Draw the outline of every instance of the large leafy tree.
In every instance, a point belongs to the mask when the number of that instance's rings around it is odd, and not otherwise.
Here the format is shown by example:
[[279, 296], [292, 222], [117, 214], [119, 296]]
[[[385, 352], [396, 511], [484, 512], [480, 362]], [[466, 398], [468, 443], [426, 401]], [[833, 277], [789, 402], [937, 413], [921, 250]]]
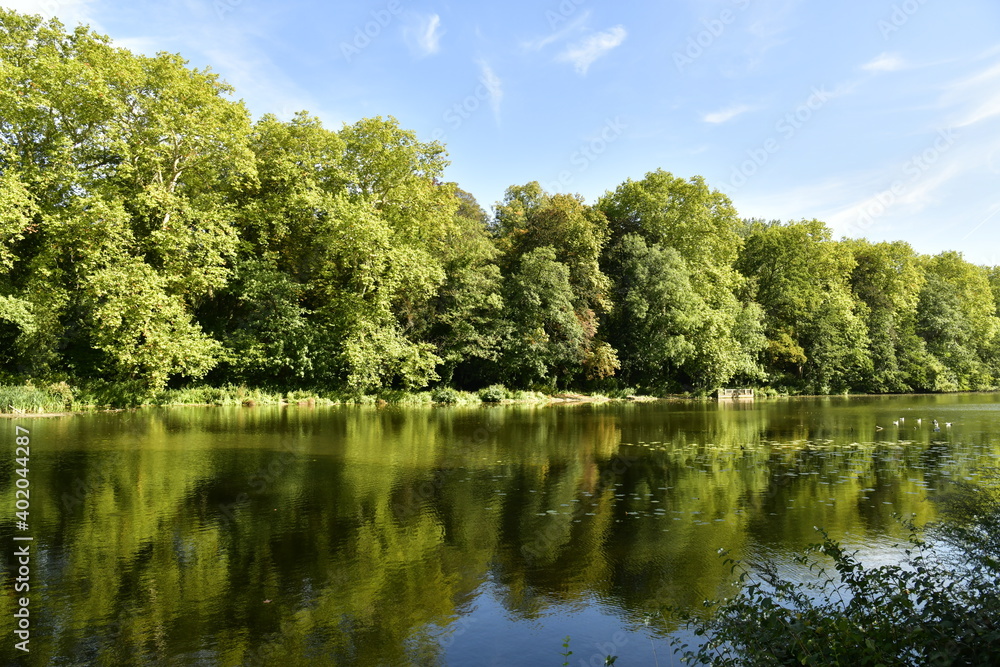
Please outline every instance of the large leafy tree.
[[767, 340], [767, 354], [771, 372], [789, 382], [800, 382], [813, 391], [843, 390], [858, 387], [870, 373], [869, 366], [867, 330], [864, 323], [867, 308], [853, 298], [848, 283], [855, 260], [846, 246], [832, 240], [829, 228], [819, 220], [786, 223], [754, 221], [750, 223], [737, 266], [749, 279], [754, 299], [764, 308]]
[[854, 258], [854, 265], [850, 275], [850, 285], [855, 298], [865, 305], [872, 373], [863, 382], [864, 389], [874, 392], [901, 392], [924, 386], [924, 370], [928, 362], [924, 343], [916, 334], [917, 303], [924, 277], [919, 258], [909, 245], [903, 242], [888, 242], [871, 243], [865, 240], [844, 240]]
[[[643, 239], [648, 248], [673, 249], [684, 266], [678, 270], [688, 273], [691, 287], [701, 304], [696, 328], [687, 335], [695, 349], [683, 365], [684, 373], [675, 379], [683, 384], [708, 389], [720, 386], [734, 380], [757, 380], [763, 376], [757, 360], [764, 339], [757, 333], [760, 310], [737, 297], [744, 278], [733, 268], [741, 247], [740, 222], [729, 199], [717, 190], [711, 190], [700, 177], [685, 181], [661, 170], [648, 173], [641, 181], [629, 180], [600, 199], [596, 207], [607, 216], [613, 247], [625, 237], [633, 235]], [[636, 335], [624, 321], [615, 325], [626, 329], [615, 333], [616, 339]], [[609, 270], [612, 280], [619, 283], [625, 278]]]
[[445, 277], [419, 321], [418, 336], [434, 345], [436, 353], [442, 360], [438, 371], [442, 382], [456, 384], [463, 387], [479, 388], [499, 379], [499, 363], [503, 333], [503, 282], [498, 260], [499, 254], [488, 227], [489, 218], [470, 193], [456, 188], [455, 195], [458, 201], [458, 208], [444, 238], [439, 255], [442, 262]]
[[574, 308], [575, 297], [568, 267], [557, 260], [555, 252], [550, 246], [543, 246], [530, 251], [519, 258], [517, 267], [509, 277], [505, 297], [508, 308], [508, 331], [502, 363], [502, 377], [515, 386], [545, 385], [554, 386], [566, 384], [583, 362], [588, 334]]
[[614, 296], [615, 307], [607, 322], [611, 344], [617, 349], [622, 363], [622, 379], [629, 383], [649, 387], [667, 387], [675, 385], [684, 368], [696, 354], [696, 334], [705, 314], [705, 304], [692, 288], [690, 272], [677, 251], [672, 248], [663, 249], [656, 243], [651, 248], [639, 234], [627, 234], [616, 243], [609, 254], [608, 271], [616, 277]]
[[[536, 181], [522, 186], [513, 186], [507, 189], [504, 200], [496, 206], [497, 244], [502, 253], [501, 262], [508, 275], [523, 274], [526, 266], [522, 260], [530, 255], [540, 261], [541, 255], [531, 253], [548, 248], [553, 260], [565, 267], [571, 294], [572, 311], [583, 336], [570, 338], [578, 341], [580, 348], [577, 353], [581, 368], [586, 368], [589, 376], [597, 378], [612, 375], [618, 367], [618, 361], [614, 350], [603, 338], [599, 330], [600, 319], [610, 310], [610, 281], [601, 269], [600, 258], [608, 238], [607, 221], [601, 212], [584, 204], [580, 196], [546, 193]], [[518, 320], [520, 315], [514, 312], [513, 319]], [[563, 368], [562, 373], [569, 373], [569, 369]]]
[[181, 58], [167, 54], [146, 58], [112, 46], [108, 39], [81, 27], [68, 34], [59, 23], [0, 9], [0, 77], [6, 83], [0, 91], [0, 176], [3, 186], [4, 230], [12, 244], [4, 255], [7, 268], [2, 290], [33, 314], [33, 327], [22, 327], [16, 342], [19, 367], [35, 375], [73, 373], [136, 380], [150, 387], [162, 386], [172, 374], [200, 377], [214, 365], [221, 348], [192, 320], [192, 307], [226, 284], [236, 240], [229, 189], [237, 175], [253, 175], [247, 141], [250, 120], [242, 105], [227, 98], [230, 89], [211, 72], [189, 69]]
[[988, 388], [994, 384], [993, 362], [1000, 325], [987, 271], [964, 260], [959, 253], [945, 252], [926, 259], [924, 269], [926, 280], [920, 292], [917, 308], [917, 331], [924, 340], [929, 354], [927, 388], [936, 391], [949, 391]]
[[266, 115], [254, 128], [252, 144], [257, 164], [257, 177], [242, 191], [239, 222], [245, 244], [238, 260], [239, 281], [220, 300], [220, 317], [214, 329], [227, 340], [231, 369], [240, 380], [263, 382], [269, 379], [309, 386], [341, 387], [364, 392], [384, 386], [418, 387], [433, 380], [439, 359], [432, 344], [418, 339], [428, 304], [444, 280], [444, 251], [458, 204], [453, 188], [436, 180], [445, 165], [439, 145], [421, 143], [393, 119], [367, 119], [334, 133], [303, 112], [287, 123]]

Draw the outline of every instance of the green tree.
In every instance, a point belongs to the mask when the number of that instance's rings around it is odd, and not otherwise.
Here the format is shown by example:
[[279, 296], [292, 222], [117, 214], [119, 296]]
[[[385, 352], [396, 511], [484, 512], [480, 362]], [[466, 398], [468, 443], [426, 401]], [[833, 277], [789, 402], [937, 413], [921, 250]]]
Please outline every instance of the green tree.
[[464, 387], [479, 388], [499, 379], [498, 364], [502, 337], [503, 303], [501, 270], [497, 262], [499, 254], [487, 226], [487, 216], [471, 194], [457, 188], [454, 193], [460, 204], [440, 249], [445, 278], [428, 304], [419, 338], [435, 345], [436, 354], [443, 360], [438, 371], [443, 383], [454, 383]]
[[990, 388], [993, 384], [992, 360], [1000, 327], [987, 270], [964, 261], [960, 253], [945, 252], [927, 259], [925, 263], [926, 280], [920, 292], [917, 310], [917, 332], [926, 341], [930, 367], [927, 388], [937, 391], [947, 391]]
[[551, 249], [555, 260], [567, 268], [572, 295], [573, 310], [583, 334], [581, 341], [581, 364], [586, 367], [591, 378], [612, 375], [618, 367], [616, 354], [599, 333], [600, 320], [610, 309], [610, 282], [600, 267], [601, 255], [608, 238], [607, 221], [601, 212], [584, 204], [581, 196], [560, 194], [548, 195], [536, 181], [522, 186], [513, 186], [507, 189], [504, 200], [496, 206], [497, 244], [503, 254], [502, 264], [509, 275], [522, 270], [521, 260], [534, 251], [545, 248]]
[[705, 304], [692, 288], [689, 270], [677, 251], [671, 248], [663, 249], [658, 245], [648, 246], [642, 237], [636, 234], [628, 234], [621, 238], [611, 250], [608, 264], [610, 273], [616, 277], [614, 297], [615, 307], [608, 319], [610, 342], [618, 351], [622, 365], [622, 377], [625, 382], [647, 387], [675, 387], [684, 368], [696, 354], [695, 335], [704, 316]]
[[[12, 244], [7, 254], [6, 296], [30, 305], [35, 327], [16, 337], [20, 365], [33, 375], [73, 374], [137, 380], [150, 387], [160, 386], [172, 375], [199, 377], [212, 367], [220, 350], [192, 318], [194, 306], [225, 285], [236, 243], [229, 189], [237, 174], [253, 174], [247, 142], [249, 119], [243, 105], [226, 98], [231, 90], [210, 72], [190, 69], [180, 57], [166, 54], [146, 58], [112, 46], [107, 38], [80, 27], [67, 34], [59, 23], [0, 10], [0, 74], [6, 83], [0, 97], [0, 174], [3, 180], [5, 229]], [[10, 227], [12, 205], [30, 217], [30, 224]], [[16, 203], [20, 189], [30, 193], [30, 209]]]
[[543, 246], [527, 253], [521, 257], [516, 271], [509, 277], [505, 298], [508, 308], [509, 325], [502, 366], [505, 380], [515, 386], [542, 384], [553, 386], [566, 382], [584, 361], [587, 334], [574, 309], [574, 296], [568, 267], [557, 260], [555, 251], [550, 246]]
[[753, 221], [747, 228], [745, 243], [736, 266], [750, 281], [749, 287], [754, 299], [764, 310], [765, 316], [769, 370], [787, 382], [799, 383], [809, 390], [822, 392], [860, 387], [864, 379], [871, 375], [867, 331], [864, 321], [868, 308], [853, 297], [848, 283], [855, 261], [847, 246], [831, 240], [830, 230], [819, 220], [786, 223]]
[[[215, 330], [226, 338], [234, 371], [242, 378], [264, 380], [275, 375], [301, 385], [340, 387], [355, 391], [371, 391], [384, 386], [421, 387], [433, 380], [439, 359], [431, 343], [418, 339], [428, 304], [444, 280], [444, 256], [458, 203], [452, 187], [436, 182], [445, 164], [437, 144], [418, 143], [412, 133], [400, 129], [394, 119], [367, 119], [337, 132], [324, 129], [318, 120], [302, 112], [287, 124], [267, 115], [254, 128], [252, 145], [257, 160], [256, 178], [241, 191], [239, 223], [244, 243], [238, 266], [241, 279], [213, 311], [230, 314], [216, 318]], [[276, 293], [293, 302], [283, 304], [273, 297]]]
[[[703, 305], [699, 312], [699, 326], [689, 335], [696, 352], [685, 365], [686, 377], [677, 379], [684, 383], [704, 389], [715, 388], [738, 378], [742, 381], [762, 379], [762, 371], [758, 359], [764, 340], [757, 332], [760, 310], [736, 296], [745, 280], [733, 267], [741, 246], [740, 224], [730, 200], [717, 190], [710, 190], [702, 178], [696, 177], [686, 181], [661, 170], [648, 173], [642, 181], [628, 180], [600, 199], [596, 207], [607, 216], [612, 243], [634, 234], [642, 238], [649, 248], [674, 249], [685, 265], [692, 288]], [[620, 277], [612, 273], [611, 279], [618, 282]]]
[[866, 390], [874, 392], [904, 392], [923, 386], [921, 378], [927, 363], [925, 344], [916, 334], [917, 301], [925, 278], [918, 257], [909, 245], [903, 242], [871, 243], [865, 240], [844, 240], [854, 258], [855, 264], [850, 276], [851, 289], [856, 299], [867, 306], [866, 320], [871, 357], [871, 375], [864, 383]]

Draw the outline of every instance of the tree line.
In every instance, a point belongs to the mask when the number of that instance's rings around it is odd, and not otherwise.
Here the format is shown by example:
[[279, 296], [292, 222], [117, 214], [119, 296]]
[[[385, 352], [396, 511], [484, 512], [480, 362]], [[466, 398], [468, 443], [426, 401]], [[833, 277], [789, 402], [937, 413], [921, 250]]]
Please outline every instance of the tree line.
[[683, 180], [661, 169], [625, 182], [588, 205], [581, 196], [546, 192], [535, 182], [511, 186], [489, 215], [470, 194], [444, 179], [446, 148], [400, 127], [394, 117], [367, 118], [333, 131], [304, 111], [285, 122], [270, 114], [255, 121], [214, 72], [190, 68], [178, 54], [136, 55], [82, 26], [68, 32], [60, 23], [0, 8], [0, 378], [9, 382], [108, 379], [155, 389], [197, 382], [363, 393], [444, 385], [471, 390], [498, 383], [517, 388], [704, 392], [725, 385], [751, 385], [814, 393], [944, 391], [993, 388], [1000, 376], [1000, 269], [973, 265], [954, 252], [923, 256], [906, 244], [835, 238], [821, 221], [742, 220], [728, 198], [698, 177]]

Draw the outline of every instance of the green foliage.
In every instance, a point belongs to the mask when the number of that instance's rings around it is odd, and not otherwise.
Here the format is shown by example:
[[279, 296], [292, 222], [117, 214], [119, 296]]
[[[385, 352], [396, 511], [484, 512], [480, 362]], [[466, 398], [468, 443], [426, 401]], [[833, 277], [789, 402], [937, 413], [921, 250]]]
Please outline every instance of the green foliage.
[[[503, 264], [509, 276], [524, 276], [527, 269], [525, 259], [547, 249], [555, 262], [566, 269], [566, 279], [573, 316], [578, 322], [579, 335], [573, 334], [578, 351], [576, 362], [564, 362], [558, 373], [567, 379], [574, 374], [566, 367], [566, 363], [583, 366], [590, 378], [611, 376], [620, 367], [615, 350], [600, 339], [598, 333], [600, 318], [609, 311], [611, 304], [609, 299], [610, 281], [601, 269], [600, 258], [609, 235], [607, 221], [603, 213], [584, 204], [581, 197], [561, 194], [551, 195], [543, 191], [536, 181], [522, 186], [512, 186], [506, 191], [504, 201], [496, 206], [497, 244], [503, 255]], [[549, 376], [536, 364], [535, 378], [541, 380]], [[512, 298], [516, 299], [525, 295], [515, 293]], [[541, 362], [550, 366], [552, 362]]]
[[108, 408], [115, 409], [136, 408], [154, 402], [156, 394], [148, 384], [140, 380], [122, 381], [108, 381], [100, 379], [91, 379], [79, 387], [77, 398], [79, 404], [96, 408]]
[[502, 273], [496, 261], [499, 254], [486, 226], [486, 214], [470, 194], [456, 188], [455, 194], [460, 206], [447, 229], [439, 252], [443, 266], [445, 278], [425, 307], [410, 318], [413, 335], [432, 343], [441, 361], [438, 372], [443, 381], [465, 387], [479, 385], [488, 377], [495, 377], [498, 373], [496, 363], [499, 359], [503, 325]]
[[569, 649], [570, 643], [570, 637], [571, 636], [567, 635], [564, 640], [562, 644], [564, 651], [559, 653], [564, 657], [564, 661], [562, 664], [564, 667], [570, 664], [569, 661], [569, 657], [574, 653]]
[[460, 395], [458, 391], [448, 387], [442, 387], [433, 390], [431, 394], [433, 402], [441, 404], [457, 404], [460, 400]]
[[687, 265], [676, 250], [655, 245], [649, 247], [640, 235], [628, 234], [621, 238], [610, 253], [609, 270], [617, 279], [614, 295], [615, 307], [608, 321], [612, 337], [609, 342], [617, 349], [622, 361], [622, 377], [624, 381], [647, 386], [668, 386], [687, 370], [698, 349], [694, 340], [705, 315], [704, 301], [693, 290]]
[[[366, 118], [333, 131], [304, 111], [285, 122], [267, 114], [254, 123], [229, 86], [210, 71], [191, 68], [178, 54], [133, 54], [83, 26], [69, 31], [58, 23], [0, 8], [0, 255], [0, 377], [91, 384], [94, 402], [128, 406], [148, 400], [165, 387], [195, 382], [329, 392], [354, 397], [392, 391], [408, 395], [438, 384], [475, 391], [496, 383], [551, 392], [563, 387], [600, 388], [615, 379], [653, 390], [707, 394], [719, 386], [766, 384], [797, 392], [969, 390], [995, 387], [1000, 377], [1000, 271], [971, 265], [955, 252], [922, 257], [905, 244], [834, 239], [822, 221], [741, 222], [729, 198], [697, 177], [685, 180], [660, 169], [626, 181], [589, 206], [580, 195], [546, 193], [536, 181], [509, 187], [490, 218], [471, 194], [442, 179], [448, 163], [442, 144], [422, 141], [391, 116]], [[96, 380], [127, 383], [119, 394]]]
[[868, 567], [827, 536], [796, 559], [813, 573], [814, 579], [799, 585], [781, 576], [770, 562], [750, 570], [737, 561], [725, 560], [739, 575], [742, 590], [734, 599], [707, 603], [712, 614], [707, 620], [685, 616], [686, 625], [706, 640], [694, 649], [675, 641], [675, 649], [687, 662], [718, 665], [837, 664], [883, 665], [992, 664], [1000, 658], [1000, 540], [1000, 499], [995, 484], [989, 487], [963, 486], [944, 503], [949, 520], [931, 529], [938, 542], [951, 544], [951, 553], [911, 534], [903, 563]]
[[986, 389], [996, 384], [990, 362], [1000, 333], [1000, 321], [997, 317], [987, 270], [965, 262], [958, 253], [946, 252], [929, 259], [925, 267], [925, 282], [920, 292], [917, 308], [916, 331], [926, 344], [927, 360], [931, 370], [928, 374], [928, 389], [939, 391]]
[[[270, 392], [260, 389], [239, 385], [228, 385], [221, 387], [214, 387], [201, 385], [176, 389], [168, 389], [157, 392], [152, 400], [153, 404], [164, 406], [189, 405], [214, 405], [223, 406], [248, 405], [246, 406], [280, 404], [289, 400], [286, 396], [279, 392]], [[330, 403], [317, 398], [314, 394], [308, 393], [300, 400], [309, 400]]]
[[505, 376], [513, 383], [521, 386], [547, 382], [554, 383], [572, 373], [585, 359], [587, 334], [574, 309], [574, 295], [568, 267], [556, 259], [555, 250], [545, 245], [522, 256], [517, 269], [509, 281], [505, 301], [509, 307], [510, 327], [504, 353]]
[[487, 403], [499, 403], [509, 398], [510, 394], [508, 390], [503, 385], [495, 384], [480, 390], [478, 394], [482, 402]]
[[0, 413], [36, 413], [57, 412], [72, 406], [72, 395], [69, 396], [69, 402], [61, 387], [52, 388], [48, 390], [32, 386], [14, 385], [0, 385]]
[[6, 243], [0, 261], [6, 298], [5, 319], [12, 319], [11, 299], [22, 305], [13, 362], [39, 376], [68, 371], [162, 386], [170, 375], [201, 376], [214, 365], [221, 350], [192, 320], [192, 305], [225, 283], [237, 238], [229, 221], [233, 203], [225, 196], [233, 174], [253, 174], [246, 140], [250, 122], [242, 104], [225, 99], [230, 90], [212, 73], [189, 69], [180, 57], [162, 53], [153, 59], [113, 47], [108, 39], [80, 27], [68, 35], [59, 24], [2, 10], [0, 17], [0, 71], [6, 83], [0, 101], [0, 231]]

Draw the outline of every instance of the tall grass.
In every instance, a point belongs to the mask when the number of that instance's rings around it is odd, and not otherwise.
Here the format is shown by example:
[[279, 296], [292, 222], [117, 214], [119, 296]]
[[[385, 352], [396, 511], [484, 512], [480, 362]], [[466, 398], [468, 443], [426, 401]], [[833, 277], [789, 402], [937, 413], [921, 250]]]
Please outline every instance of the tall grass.
[[66, 398], [55, 391], [36, 387], [29, 385], [0, 385], [0, 413], [30, 413], [35, 414], [42, 413], [59, 412], [68, 408]]
[[31, 385], [0, 385], [0, 413], [39, 413], [94, 409], [121, 409], [155, 406], [212, 405], [219, 406], [300, 404], [321, 405], [395, 405], [418, 406], [445, 405], [475, 405], [504, 402], [532, 403], [549, 401], [551, 397], [540, 391], [509, 390], [502, 385], [494, 385], [476, 392], [459, 391], [445, 386], [423, 391], [385, 389], [369, 394], [307, 390], [284, 391], [235, 385], [216, 387], [201, 385], [170, 389], [154, 390], [140, 382], [113, 382], [101, 380], [89, 380], [74, 388], [63, 381], [44, 388]]

